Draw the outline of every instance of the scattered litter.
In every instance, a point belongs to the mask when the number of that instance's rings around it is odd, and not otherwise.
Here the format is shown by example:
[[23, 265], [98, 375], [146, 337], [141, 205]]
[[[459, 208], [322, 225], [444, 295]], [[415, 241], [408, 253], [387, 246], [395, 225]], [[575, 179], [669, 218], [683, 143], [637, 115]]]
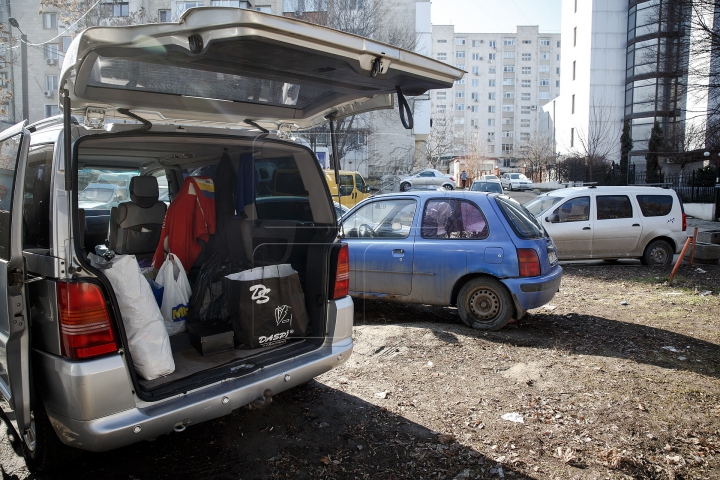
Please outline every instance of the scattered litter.
[[520, 414], [516, 413], [506, 413], [501, 416], [502, 419], [517, 423], [524, 423], [524, 419], [523, 418]]
[[358, 443], [357, 448], [358, 450], [362, 450], [363, 448], [363, 446], [359, 444]]
[[624, 306], [628, 305], [628, 302], [626, 300], [622, 300], [619, 304]]
[[558, 307], [554, 305], [545, 305], [545, 310], [552, 311], [556, 309]]
[[330, 426], [329, 423], [325, 422], [322, 422], [319, 424], [319, 428], [325, 428]]
[[431, 368], [435, 365], [434, 364], [432, 361], [428, 361], [427, 366]]
[[455, 440], [455, 438], [453, 434], [439, 434], [438, 437], [438, 441], [442, 444], [447, 444]]
[[706, 271], [700, 268], [697, 268], [696, 271], [697, 272], [702, 274], [707, 273]]
[[662, 346], [661, 348], [668, 351], [675, 353], [679, 353], [679, 351], [673, 347], [671, 346]]
[[346, 384], [348, 383], [348, 379], [345, 377], [340, 377], [338, 381], [341, 384]]
[[637, 407], [640, 411], [647, 412], [647, 408], [641, 403], [639, 403]]
[[387, 391], [381, 391], [383, 392], [378, 392], [373, 395], [377, 398], [382, 399], [386, 399], [388, 395], [391, 392]]
[[683, 356], [682, 356], [678, 357], [679, 362], [680, 361], [684, 361], [687, 360], [687, 357]]
[[701, 296], [707, 296], [712, 295], [712, 291], [704, 291], [699, 294]]

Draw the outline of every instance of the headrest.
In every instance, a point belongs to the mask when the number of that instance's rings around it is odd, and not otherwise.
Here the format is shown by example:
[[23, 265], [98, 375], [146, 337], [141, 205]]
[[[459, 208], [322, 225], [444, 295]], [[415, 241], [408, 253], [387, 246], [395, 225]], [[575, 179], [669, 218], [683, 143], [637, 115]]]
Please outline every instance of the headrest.
[[130, 187], [130, 195], [133, 203], [143, 208], [149, 208], [157, 203], [159, 196], [159, 191], [157, 178], [153, 176], [136, 176], [131, 178]]

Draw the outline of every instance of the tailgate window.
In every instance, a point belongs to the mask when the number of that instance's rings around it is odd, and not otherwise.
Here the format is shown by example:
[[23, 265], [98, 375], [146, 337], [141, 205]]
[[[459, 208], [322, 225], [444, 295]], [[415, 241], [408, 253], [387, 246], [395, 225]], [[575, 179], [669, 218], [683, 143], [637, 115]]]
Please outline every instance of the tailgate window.
[[495, 199], [503, 214], [513, 230], [518, 237], [524, 239], [534, 239], [546, 237], [546, 233], [541, 225], [533, 215], [524, 207], [506, 197], [497, 196]]
[[637, 200], [643, 216], [647, 217], [664, 216], [669, 214], [673, 205], [673, 197], [670, 195], [637, 195]]

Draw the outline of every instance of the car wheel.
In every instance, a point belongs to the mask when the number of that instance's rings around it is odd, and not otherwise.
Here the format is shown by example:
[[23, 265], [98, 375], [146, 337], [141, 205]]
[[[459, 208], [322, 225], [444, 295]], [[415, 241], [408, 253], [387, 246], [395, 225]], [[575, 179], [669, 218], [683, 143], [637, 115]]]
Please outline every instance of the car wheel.
[[654, 240], [647, 246], [641, 259], [641, 263], [644, 265], [655, 266], [662, 266], [671, 265], [674, 253], [669, 243], [663, 240]]
[[31, 472], [47, 471], [62, 465], [80, 456], [83, 451], [63, 444], [58, 437], [50, 422], [42, 402], [38, 399], [32, 398], [31, 403], [32, 408], [31, 415], [32, 421], [30, 429], [21, 435], [20, 441], [26, 465]]
[[401, 192], [405, 192], [410, 188], [410, 184], [407, 182], [402, 182], [400, 186], [400, 190]]
[[453, 185], [449, 184], [446, 184], [442, 186], [446, 189], [446, 190], [451, 191], [454, 189]]
[[509, 186], [509, 190], [512, 191], [514, 191], [514, 188], [512, 182]]
[[485, 277], [469, 280], [461, 289], [458, 296], [457, 305], [459, 316], [465, 324], [475, 329], [493, 331], [500, 330], [508, 324], [514, 311], [510, 295], [506, 288], [497, 280]]

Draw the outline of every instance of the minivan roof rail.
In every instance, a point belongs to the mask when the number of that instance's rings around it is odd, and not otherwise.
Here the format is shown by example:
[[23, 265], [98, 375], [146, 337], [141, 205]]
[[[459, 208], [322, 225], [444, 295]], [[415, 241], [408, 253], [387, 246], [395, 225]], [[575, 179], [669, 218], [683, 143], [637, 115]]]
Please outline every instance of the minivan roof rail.
[[[36, 130], [40, 128], [45, 127], [56, 124], [61, 124], [63, 121], [63, 115], [62, 114], [47, 118], [34, 122], [26, 127], [30, 130]], [[75, 116], [71, 116], [71, 120], [73, 124], [77, 125], [80, 123]]]

